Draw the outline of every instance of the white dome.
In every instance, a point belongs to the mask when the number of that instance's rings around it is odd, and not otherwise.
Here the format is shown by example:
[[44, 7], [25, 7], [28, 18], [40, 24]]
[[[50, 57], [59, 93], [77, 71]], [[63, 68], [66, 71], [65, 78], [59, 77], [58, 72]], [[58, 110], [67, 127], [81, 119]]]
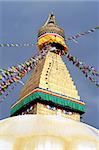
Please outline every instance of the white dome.
[[99, 142], [99, 134], [98, 130], [86, 124], [72, 120], [67, 118], [63, 118], [58, 116], [53, 116], [35, 115], [25, 115], [21, 116], [11, 117], [0, 121], [0, 150], [98, 150]]

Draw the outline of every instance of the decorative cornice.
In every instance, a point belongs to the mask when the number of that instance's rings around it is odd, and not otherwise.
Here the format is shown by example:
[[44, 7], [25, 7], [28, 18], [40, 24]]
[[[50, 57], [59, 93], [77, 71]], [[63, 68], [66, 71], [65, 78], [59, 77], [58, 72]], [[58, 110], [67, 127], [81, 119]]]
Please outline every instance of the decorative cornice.
[[83, 102], [70, 97], [61, 95], [61, 94], [50, 91], [47, 90], [46, 92], [46, 89], [43, 89], [39, 87], [38, 87], [34, 89], [33, 90], [33, 91], [26, 95], [18, 101], [13, 105], [10, 107], [13, 108], [14, 107], [24, 99], [26, 98], [32, 94], [36, 92], [42, 92], [46, 94], [52, 95], [57, 97], [62, 98], [65, 100], [68, 100], [82, 105], [85, 105], [85, 103]]

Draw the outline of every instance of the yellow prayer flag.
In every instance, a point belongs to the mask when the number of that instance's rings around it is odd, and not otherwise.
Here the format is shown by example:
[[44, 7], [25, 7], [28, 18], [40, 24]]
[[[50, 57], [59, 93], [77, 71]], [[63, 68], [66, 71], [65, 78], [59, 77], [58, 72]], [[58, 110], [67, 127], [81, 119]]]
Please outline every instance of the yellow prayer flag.
[[0, 80], [2, 80], [2, 75], [0, 75]]

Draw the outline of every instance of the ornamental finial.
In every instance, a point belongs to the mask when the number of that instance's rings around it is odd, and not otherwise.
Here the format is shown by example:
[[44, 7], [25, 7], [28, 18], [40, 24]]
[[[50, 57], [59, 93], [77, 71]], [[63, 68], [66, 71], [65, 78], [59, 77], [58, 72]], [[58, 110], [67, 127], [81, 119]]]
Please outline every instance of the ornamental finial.
[[54, 13], [52, 13], [54, 12], [50, 13], [47, 20], [44, 25], [45, 26], [49, 24], [53, 24], [56, 25], [56, 21]]

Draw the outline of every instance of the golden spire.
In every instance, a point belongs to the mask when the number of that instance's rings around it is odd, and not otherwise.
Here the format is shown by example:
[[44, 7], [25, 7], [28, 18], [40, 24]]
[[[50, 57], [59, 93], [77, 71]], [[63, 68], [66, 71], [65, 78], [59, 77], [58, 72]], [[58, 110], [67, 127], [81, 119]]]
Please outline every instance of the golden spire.
[[43, 26], [48, 26], [46, 25], [50, 24], [56, 25], [56, 19], [53, 13], [54, 12], [50, 13], [47, 20]]

